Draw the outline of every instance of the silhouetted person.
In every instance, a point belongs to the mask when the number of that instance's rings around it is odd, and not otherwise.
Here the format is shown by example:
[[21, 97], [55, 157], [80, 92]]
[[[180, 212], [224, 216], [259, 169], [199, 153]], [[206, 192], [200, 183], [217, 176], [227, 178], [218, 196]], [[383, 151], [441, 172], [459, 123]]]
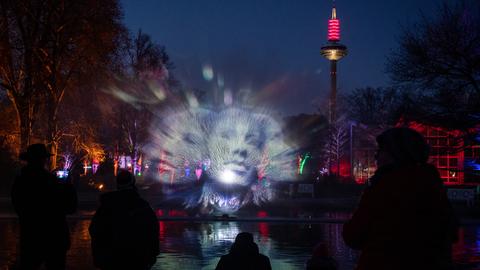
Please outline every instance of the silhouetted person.
[[382, 270], [399, 269], [452, 269], [451, 247], [457, 236], [457, 224], [442, 181], [436, 168], [432, 165], [428, 164], [429, 148], [421, 134], [411, 129], [405, 128], [394, 128], [386, 131], [377, 137], [378, 149], [376, 155], [378, 169], [370, 180], [362, 196], [358, 207], [351, 219], [343, 226], [343, 238], [348, 246], [362, 251], [356, 269]]
[[27, 165], [22, 168], [20, 174], [16, 178], [13, 185], [11, 197], [14, 208], [19, 217], [20, 229], [20, 269], [39, 269], [43, 263], [47, 269], [65, 269], [66, 255], [70, 245], [69, 231], [65, 215], [75, 212], [77, 204], [77, 197], [73, 185], [66, 179], [59, 179], [45, 168], [51, 156], [44, 144], [33, 144], [28, 147], [26, 152], [20, 154], [20, 159], [26, 161]]
[[337, 270], [338, 266], [337, 267], [337, 263], [334, 258], [331, 257], [326, 244], [325, 243], [321, 243], [316, 246], [315, 247], [312, 255], [310, 259], [307, 261], [306, 266], [306, 270]]
[[136, 189], [134, 176], [128, 171], [124, 170], [120, 170], [116, 178], [117, 184], [117, 191], [103, 194], [100, 199], [100, 205], [94, 216], [90, 225], [89, 230], [91, 237], [92, 253], [95, 266], [104, 270], [115, 269], [120, 269], [139, 270], [150, 269], [156, 261], [156, 257], [159, 253], [159, 225], [155, 214], [148, 202], [141, 198]]
[[216, 267], [216, 270], [246, 270], [250, 269], [261, 270], [268, 269], [266, 270], [271, 270], [270, 261], [268, 257], [264, 255], [259, 253], [258, 247], [256, 243], [254, 243], [252, 234], [247, 232], [243, 232], [236, 235], [235, 241], [231, 247], [229, 254], [222, 256]]

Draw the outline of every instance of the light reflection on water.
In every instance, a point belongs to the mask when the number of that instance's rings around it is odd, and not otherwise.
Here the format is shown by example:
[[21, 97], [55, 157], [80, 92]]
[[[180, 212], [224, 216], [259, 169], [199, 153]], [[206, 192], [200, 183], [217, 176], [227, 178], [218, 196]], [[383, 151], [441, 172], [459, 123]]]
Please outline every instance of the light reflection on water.
[[[270, 257], [273, 269], [304, 269], [304, 264], [310, 255], [313, 246], [322, 241], [327, 243], [333, 257], [337, 259], [341, 269], [352, 269], [359, 254], [344, 246], [341, 236], [341, 224], [302, 224], [259, 222], [198, 222], [176, 221], [159, 221], [160, 229], [161, 253], [153, 269], [214, 269], [220, 256], [227, 253], [236, 236], [239, 232], [246, 231], [253, 233], [255, 240], [259, 247], [260, 252]], [[90, 238], [88, 232], [89, 220], [70, 220], [70, 226], [72, 233], [72, 245], [68, 255], [68, 269], [93, 269], [90, 248]], [[460, 269], [480, 269], [480, 226], [467, 226], [460, 229], [459, 242], [454, 246], [453, 255]], [[0, 219], [0, 270], [6, 270], [15, 263], [17, 254], [18, 223], [16, 219]]]
[[351, 269], [356, 258], [356, 253], [347, 248], [341, 240], [341, 224], [293, 224], [258, 222], [221, 222], [195, 223], [172, 221], [160, 221], [160, 235], [163, 251], [159, 258], [159, 263], [153, 269], [192, 269], [214, 269], [220, 256], [227, 253], [236, 236], [239, 232], [246, 231], [253, 233], [255, 241], [259, 245], [260, 252], [270, 257], [273, 269], [304, 269], [304, 263], [309, 257], [312, 249], [320, 240], [328, 243], [333, 256], [336, 257], [343, 269]]

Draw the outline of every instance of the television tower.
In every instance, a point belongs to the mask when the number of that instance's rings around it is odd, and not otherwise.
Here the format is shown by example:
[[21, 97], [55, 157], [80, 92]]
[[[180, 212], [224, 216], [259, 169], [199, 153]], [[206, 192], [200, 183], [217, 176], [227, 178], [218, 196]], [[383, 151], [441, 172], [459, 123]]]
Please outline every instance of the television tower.
[[340, 39], [340, 22], [337, 18], [336, 13], [335, 2], [333, 5], [331, 17], [328, 21], [328, 27], [327, 44], [321, 47], [321, 54], [330, 61], [330, 70], [331, 88], [329, 102], [329, 117], [330, 123], [334, 123], [336, 120], [336, 107], [337, 85], [336, 79], [337, 69], [337, 62], [342, 58], [347, 55], [347, 47], [339, 43]]

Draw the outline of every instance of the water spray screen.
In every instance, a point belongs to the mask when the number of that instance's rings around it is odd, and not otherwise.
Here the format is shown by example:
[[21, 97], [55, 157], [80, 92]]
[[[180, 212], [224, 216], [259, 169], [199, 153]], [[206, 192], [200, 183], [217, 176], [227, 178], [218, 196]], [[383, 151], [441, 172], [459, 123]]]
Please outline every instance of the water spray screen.
[[155, 179], [168, 186], [186, 186], [191, 188], [181, 193], [185, 203], [186, 207], [200, 207], [211, 211], [215, 210], [225, 213], [233, 213], [243, 206], [250, 203], [259, 204], [270, 201], [274, 198], [274, 192], [271, 187], [276, 181], [292, 180], [295, 172], [295, 160], [294, 149], [284, 142], [281, 127], [268, 113], [260, 113], [245, 109], [231, 107], [220, 111], [214, 111], [196, 108], [190, 108], [172, 111], [161, 115], [151, 130], [152, 142], [145, 150], [150, 160], [158, 160], [158, 172]]

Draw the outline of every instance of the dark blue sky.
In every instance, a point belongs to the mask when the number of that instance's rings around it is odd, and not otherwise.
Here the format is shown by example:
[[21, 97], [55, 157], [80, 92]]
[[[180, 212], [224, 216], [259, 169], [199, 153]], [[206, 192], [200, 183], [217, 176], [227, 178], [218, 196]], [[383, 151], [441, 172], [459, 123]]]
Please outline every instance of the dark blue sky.
[[[331, 13], [332, 1], [325, 0], [121, 0], [124, 9], [126, 25], [133, 31], [140, 29], [151, 35], [154, 41], [165, 46], [176, 67], [174, 73], [187, 89], [198, 88], [211, 92], [220, 76], [224, 78], [224, 87], [234, 92], [248, 92], [258, 100], [278, 110], [284, 115], [316, 111], [315, 106], [324, 106], [329, 89], [329, 62], [319, 54], [320, 47], [326, 42], [327, 21]], [[396, 48], [402, 26], [418, 20], [421, 11], [428, 16], [433, 15], [441, 0], [336, 0], [337, 16], [341, 21], [342, 33], [341, 42], [349, 47], [349, 55], [340, 61], [338, 68], [338, 86], [340, 92], [347, 92], [359, 87], [388, 85], [388, 77], [385, 73], [385, 60], [390, 51]], [[211, 81], [204, 80], [201, 68], [206, 65], [211, 65], [216, 77]]]

